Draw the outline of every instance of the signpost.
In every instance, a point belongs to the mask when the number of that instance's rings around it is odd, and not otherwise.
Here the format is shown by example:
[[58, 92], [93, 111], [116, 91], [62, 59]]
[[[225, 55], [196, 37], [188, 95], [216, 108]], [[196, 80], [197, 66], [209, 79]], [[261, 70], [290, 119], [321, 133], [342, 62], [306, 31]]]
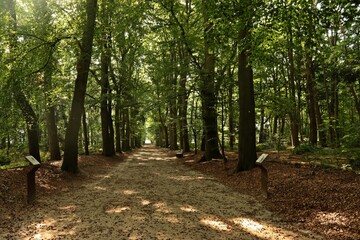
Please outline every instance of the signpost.
[[261, 186], [262, 192], [265, 198], [269, 197], [268, 196], [268, 173], [267, 169], [263, 166], [262, 165], [265, 159], [267, 158], [268, 154], [262, 154], [257, 160], [255, 165], [261, 169]]
[[34, 157], [30, 155], [25, 157], [30, 163], [32, 166], [31, 170], [27, 173], [27, 202], [28, 204], [32, 204], [35, 200], [36, 191], [35, 178], [35, 173], [40, 166], [41, 165], [39, 161], [34, 158]]

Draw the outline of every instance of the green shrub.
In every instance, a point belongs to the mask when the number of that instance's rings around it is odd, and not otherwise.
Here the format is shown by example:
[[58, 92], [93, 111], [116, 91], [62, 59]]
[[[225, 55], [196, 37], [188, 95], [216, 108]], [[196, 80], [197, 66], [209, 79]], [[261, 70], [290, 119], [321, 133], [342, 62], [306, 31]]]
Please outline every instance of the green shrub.
[[304, 145], [300, 145], [294, 148], [293, 152], [295, 153], [293, 154], [300, 155], [306, 153], [311, 153], [315, 151], [316, 149], [315, 147], [309, 144], [302, 144]]
[[341, 146], [344, 148], [355, 148], [360, 147], [360, 125], [358, 124], [353, 124], [348, 127], [349, 128], [344, 129], [344, 131], [345, 135], [341, 138]]
[[260, 143], [256, 145], [256, 151], [260, 152], [267, 149], [269, 149], [272, 147], [267, 143]]
[[353, 170], [360, 170], [360, 152], [357, 152], [353, 157], [349, 158], [348, 162]]
[[9, 157], [5, 155], [0, 155], [0, 166], [6, 165], [10, 164], [11, 161]]

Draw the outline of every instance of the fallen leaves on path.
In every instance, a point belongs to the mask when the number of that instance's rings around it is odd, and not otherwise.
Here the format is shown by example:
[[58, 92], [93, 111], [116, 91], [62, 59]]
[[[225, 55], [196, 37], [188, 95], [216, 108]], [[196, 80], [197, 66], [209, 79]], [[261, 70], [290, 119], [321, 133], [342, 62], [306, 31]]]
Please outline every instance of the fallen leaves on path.
[[[311, 239], [311, 231], [320, 234], [327, 239], [360, 239], [360, 215], [359, 211], [360, 201], [360, 176], [350, 172], [331, 169], [326, 169], [310, 165], [289, 163], [291, 159], [278, 159], [271, 154], [264, 164], [269, 172], [269, 199], [263, 199], [260, 195], [260, 169], [234, 174], [229, 174], [236, 164], [235, 155], [228, 154], [229, 161], [225, 168], [221, 160], [216, 160], [203, 163], [197, 163], [199, 156], [187, 155], [184, 159], [176, 160], [173, 152], [158, 148], [156, 151], [163, 152], [155, 157], [150, 157], [148, 161], [177, 161], [195, 170], [200, 171], [206, 175], [191, 175], [180, 172], [168, 172], [154, 171], [153, 166], [145, 161], [127, 166], [130, 172], [145, 168], [149, 169], [153, 178], [165, 178], [171, 181], [180, 183], [207, 182], [216, 180], [230, 187], [235, 191], [255, 197], [246, 199], [245, 203], [256, 207], [240, 210], [248, 217], [236, 217], [226, 220], [209, 215], [201, 217], [202, 230], [211, 229], [215, 231], [226, 232], [239, 227], [255, 233], [268, 231], [261, 222], [256, 221], [252, 218], [261, 212], [275, 223], [293, 225], [292, 231], [298, 231], [305, 235], [306, 231]], [[115, 158], [107, 158], [100, 155], [82, 156], [79, 160], [80, 174], [75, 175], [60, 171], [61, 162], [54, 162], [44, 163], [36, 173], [38, 198], [42, 199], [70, 193], [75, 190], [85, 190], [84, 184], [101, 180], [105, 183], [94, 186], [92, 194], [100, 194], [107, 191], [106, 181], [110, 179], [109, 171], [123, 163], [123, 156]], [[162, 202], [159, 198], [156, 204], [153, 199], [138, 197], [138, 192], [133, 189], [124, 189], [116, 192], [124, 197], [126, 201], [118, 199], [110, 199], [102, 204], [101, 211], [104, 216], [113, 216], [113, 221], [118, 221], [120, 225], [124, 223], [117, 216], [127, 214], [136, 207], [153, 218], [168, 224], [179, 224], [191, 216], [200, 214], [198, 206], [191, 204], [184, 204], [178, 207], [183, 216], [179, 217], [179, 212], [174, 214], [174, 209], [168, 206], [172, 202]], [[25, 214], [39, 208], [55, 208], [45, 201], [40, 202], [43, 206], [26, 206], [26, 174], [29, 168], [19, 168], [0, 171], [0, 229], [6, 229], [10, 234], [20, 230], [10, 228], [12, 222], [24, 221]], [[57, 221], [69, 221], [69, 216], [74, 219], [69, 223], [59, 226], [50, 219], [42, 219], [38, 216], [40, 223], [29, 225], [23, 231], [36, 237], [39, 230], [45, 227], [45, 233], [57, 232], [59, 239], [66, 238], [67, 234], [86, 234], [90, 231], [96, 231], [100, 234], [109, 235], [112, 228], [106, 228], [107, 224], [94, 228], [76, 228], [84, 221], [94, 221], [86, 218], [81, 219], [76, 215], [79, 211], [79, 206], [70, 204], [58, 206], [58, 212]], [[133, 178], [133, 184], [143, 187], [150, 195], [156, 195], [151, 182], [147, 183], [142, 179]], [[120, 231], [129, 236], [125, 239], [146, 239], [141, 229], [129, 233], [129, 229], [125, 227]], [[139, 213], [132, 216], [132, 220], [145, 225], [149, 217]], [[167, 193], [170, 197], [173, 191], [178, 191], [182, 194], [187, 194], [186, 190], [168, 189]], [[166, 232], [159, 231], [156, 239], [166, 239]], [[261, 201], [270, 211], [264, 211], [255, 201]], [[132, 155], [138, 158], [149, 157], [140, 152], [136, 152]], [[283, 234], [281, 228], [274, 228], [272, 234]], [[227, 211], [233, 207], [230, 203], [222, 211]], [[275, 212], [281, 215], [279, 219], [269, 213]], [[136, 195], [138, 199], [136, 206], [132, 200]], [[110, 184], [123, 184], [119, 179]], [[221, 193], [226, 189], [220, 188], [215, 191]], [[165, 160], [162, 154], [166, 154], [170, 159]], [[213, 211], [221, 211], [209, 208]]]
[[[260, 173], [260, 169], [256, 168], [250, 171], [234, 174], [230, 174], [237, 164], [236, 159], [236, 154], [232, 153], [228, 153], [228, 162], [225, 167], [222, 160], [214, 160], [198, 164], [201, 154], [196, 155], [188, 154], [183, 158], [177, 161], [194, 169], [215, 177], [218, 181], [223, 183], [237, 191], [248, 194], [255, 197], [260, 200], [272, 211], [278, 212], [284, 222], [298, 223], [302, 227], [320, 234], [326, 237], [326, 239], [360, 239], [360, 175], [350, 171], [339, 170], [331, 168], [325, 168], [309, 164], [303, 164], [298, 156], [290, 156], [278, 159], [275, 154], [269, 156], [264, 164], [269, 173], [269, 198], [264, 200], [261, 196]], [[173, 156], [173, 151], [168, 153]]]

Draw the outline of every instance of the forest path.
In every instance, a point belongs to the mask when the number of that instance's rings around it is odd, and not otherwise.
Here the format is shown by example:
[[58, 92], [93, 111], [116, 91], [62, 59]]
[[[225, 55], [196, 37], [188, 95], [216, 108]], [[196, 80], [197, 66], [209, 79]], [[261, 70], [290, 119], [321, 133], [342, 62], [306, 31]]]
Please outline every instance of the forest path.
[[314, 234], [300, 230], [296, 226], [283, 224], [275, 215], [268, 211], [252, 197], [238, 193], [214, 180], [210, 177], [191, 170], [178, 163], [162, 149], [147, 145], [142, 148], [132, 152], [127, 159], [93, 182], [88, 182], [76, 189], [69, 191], [63, 191], [58, 195], [39, 198], [36, 205], [12, 222], [12, 227], [6, 232], [0, 233], [0, 239], [169, 239], [173, 240], [184, 239], [322, 239]]

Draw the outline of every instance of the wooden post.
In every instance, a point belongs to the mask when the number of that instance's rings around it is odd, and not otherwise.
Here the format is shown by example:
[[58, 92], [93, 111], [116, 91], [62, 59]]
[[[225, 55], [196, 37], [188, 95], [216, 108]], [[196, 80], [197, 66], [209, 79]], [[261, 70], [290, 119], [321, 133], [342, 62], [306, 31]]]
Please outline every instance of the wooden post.
[[40, 162], [39, 162], [32, 156], [28, 156], [24, 157], [29, 161], [32, 166], [31, 170], [27, 173], [27, 202], [28, 204], [32, 204], [35, 200], [36, 190], [35, 177], [35, 173], [40, 166]]
[[268, 154], [262, 154], [257, 160], [255, 165], [261, 169], [261, 189], [262, 193], [265, 198], [268, 198], [268, 173], [267, 169], [263, 166], [262, 165], [262, 164], [266, 158], [267, 158]]
[[184, 151], [182, 150], [178, 153], [176, 153], [176, 157], [179, 158], [183, 158], [184, 156]]

